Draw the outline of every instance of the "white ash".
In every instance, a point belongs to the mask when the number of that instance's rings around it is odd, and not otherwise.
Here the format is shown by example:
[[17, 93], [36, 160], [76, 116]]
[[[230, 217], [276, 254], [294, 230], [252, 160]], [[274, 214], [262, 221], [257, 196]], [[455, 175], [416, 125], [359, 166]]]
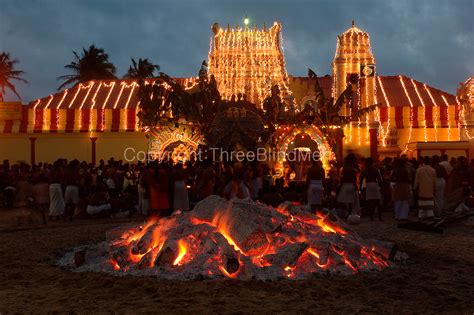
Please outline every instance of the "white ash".
[[109, 230], [106, 234], [106, 241], [98, 244], [81, 246], [69, 251], [58, 261], [58, 265], [76, 272], [104, 272], [116, 275], [148, 275], [165, 279], [188, 280], [199, 278], [220, 278], [229, 277], [242, 280], [257, 279], [265, 280], [282, 278], [297, 279], [306, 278], [314, 274], [342, 274], [347, 275], [359, 272], [379, 271], [391, 265], [390, 259], [404, 260], [405, 256], [395, 251], [393, 244], [375, 241], [365, 241], [334, 215], [310, 213], [307, 208], [286, 203], [281, 205], [276, 209], [269, 206], [248, 200], [234, 200], [228, 201], [218, 196], [210, 196], [196, 205], [193, 211], [175, 214], [171, 217], [147, 222], [139, 226], [129, 224]]

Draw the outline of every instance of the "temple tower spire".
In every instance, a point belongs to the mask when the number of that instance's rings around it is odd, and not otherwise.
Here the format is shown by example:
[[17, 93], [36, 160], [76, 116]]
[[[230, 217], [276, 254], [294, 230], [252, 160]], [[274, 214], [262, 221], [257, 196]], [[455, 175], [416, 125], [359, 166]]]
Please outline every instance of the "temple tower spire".
[[364, 107], [375, 104], [375, 60], [371, 48], [370, 39], [369, 34], [357, 27], [353, 19], [352, 24], [350, 28], [338, 36], [335, 56], [333, 62], [333, 95], [336, 99], [346, 88], [349, 76], [356, 75], [359, 77], [359, 103], [360, 107]]
[[209, 55], [209, 74], [215, 76], [220, 94], [225, 99], [231, 99], [233, 95], [243, 94], [251, 102], [258, 106], [262, 106], [262, 101], [269, 95], [274, 84], [278, 86], [283, 100], [289, 107], [294, 102], [289, 85], [289, 80], [285, 64], [281, 38], [281, 24], [276, 22], [267, 30], [264, 23], [263, 29], [251, 29], [246, 26], [250, 23], [247, 17], [244, 21], [244, 28], [239, 27], [223, 29], [216, 22], [212, 27], [213, 33]]

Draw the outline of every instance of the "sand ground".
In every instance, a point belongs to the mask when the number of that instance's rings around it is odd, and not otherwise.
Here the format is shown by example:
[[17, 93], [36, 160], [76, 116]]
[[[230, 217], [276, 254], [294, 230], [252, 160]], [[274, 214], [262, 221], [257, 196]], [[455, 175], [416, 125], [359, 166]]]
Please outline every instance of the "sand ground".
[[51, 263], [65, 250], [78, 245], [98, 242], [105, 239], [105, 230], [132, 219], [112, 220], [91, 220], [51, 223], [46, 226], [25, 220], [18, 220], [16, 212], [1, 212], [0, 220], [0, 313], [13, 312], [25, 313], [64, 312], [90, 313], [103, 312], [135, 313], [140, 312], [165, 313], [276, 313], [445, 313], [460, 312], [472, 314], [474, 310], [474, 227], [473, 220], [457, 223], [448, 227], [443, 235], [397, 229], [395, 223], [387, 212], [384, 222], [363, 221], [361, 225], [354, 228], [364, 237], [393, 241], [411, 257], [408, 263], [379, 273], [361, 274], [350, 276], [328, 276], [302, 281], [277, 281], [267, 282], [257, 281], [241, 282], [233, 280], [213, 280], [185, 282], [164, 281], [149, 277], [118, 277], [95, 273], [75, 273], [58, 268]]

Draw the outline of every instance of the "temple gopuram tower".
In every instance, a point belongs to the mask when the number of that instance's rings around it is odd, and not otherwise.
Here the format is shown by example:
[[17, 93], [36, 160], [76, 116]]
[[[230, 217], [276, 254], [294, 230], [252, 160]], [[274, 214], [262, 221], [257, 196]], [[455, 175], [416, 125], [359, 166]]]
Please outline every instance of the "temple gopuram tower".
[[240, 27], [232, 28], [221, 28], [217, 22], [212, 27], [213, 35], [211, 39], [211, 46], [209, 56], [209, 74], [215, 76], [220, 94], [225, 99], [231, 99], [233, 95], [242, 94], [249, 101], [260, 106], [265, 97], [270, 94], [271, 87], [275, 85], [279, 86], [282, 99], [287, 105], [293, 104], [293, 98], [289, 86], [289, 81], [282, 47], [281, 24], [276, 22], [268, 30], [264, 25], [262, 29], [248, 27], [248, 20], [246, 17], [244, 29]]
[[351, 27], [346, 31], [338, 36], [335, 57], [333, 61], [333, 97], [337, 98], [346, 88], [349, 76], [354, 75], [358, 76], [359, 80], [359, 94], [358, 105], [361, 108], [375, 104], [375, 60], [371, 50], [370, 38], [368, 34], [355, 26], [354, 20]]

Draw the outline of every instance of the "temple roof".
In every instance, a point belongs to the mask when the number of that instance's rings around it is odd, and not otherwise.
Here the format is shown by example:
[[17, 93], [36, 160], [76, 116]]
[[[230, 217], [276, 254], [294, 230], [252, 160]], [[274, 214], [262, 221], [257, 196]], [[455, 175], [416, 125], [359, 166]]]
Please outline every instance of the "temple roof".
[[[127, 80], [109, 80], [91, 81], [79, 84], [60, 92], [30, 102], [27, 107], [38, 109], [116, 109], [137, 108], [139, 101], [137, 94], [139, 86], [135, 80]], [[457, 105], [456, 96], [405, 76], [378, 76], [376, 82], [377, 102], [389, 107], [414, 106], [436, 106]], [[297, 103], [306, 96], [312, 94], [315, 79], [304, 77], [289, 76], [290, 87]], [[326, 76], [317, 78], [327, 98], [332, 94], [332, 76]], [[175, 79], [187, 89], [192, 88], [197, 82], [197, 77], [190, 78], [179, 78]], [[148, 84], [152, 84], [158, 79], [147, 79]]]
[[408, 77], [400, 75], [401, 76], [381, 76], [377, 77], [377, 86], [376, 84], [377, 93], [376, 102], [391, 107], [411, 106], [415, 107], [422, 106], [441, 106], [456, 105], [457, 103], [456, 96], [443, 91]]

